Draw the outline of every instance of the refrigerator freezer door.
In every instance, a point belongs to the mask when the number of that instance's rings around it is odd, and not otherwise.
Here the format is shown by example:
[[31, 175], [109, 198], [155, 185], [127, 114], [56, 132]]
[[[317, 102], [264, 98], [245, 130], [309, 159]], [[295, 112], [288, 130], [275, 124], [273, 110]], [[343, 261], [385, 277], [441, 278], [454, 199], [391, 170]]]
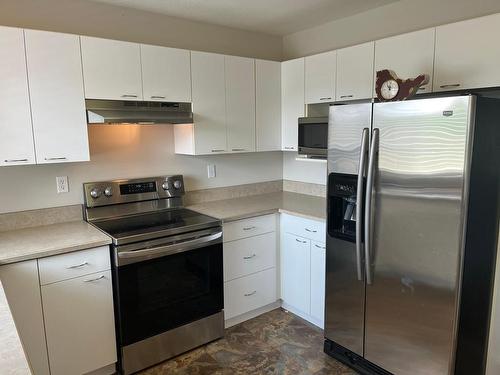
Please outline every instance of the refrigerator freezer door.
[[[345, 217], [346, 213], [333, 212], [333, 206], [340, 210], [343, 205], [335, 205], [334, 193], [349, 185], [348, 180], [353, 187], [352, 192], [356, 196], [361, 147], [363, 140], [363, 129], [371, 129], [372, 104], [368, 103], [334, 106], [330, 107], [329, 128], [328, 173], [328, 200], [326, 272], [325, 337], [361, 356], [363, 351], [365, 297], [365, 291], [364, 270], [361, 266], [362, 259], [356, 253], [361, 253], [361, 249], [356, 247], [356, 233], [350, 238], [335, 235], [332, 229], [335, 225], [334, 221]], [[362, 214], [356, 207], [356, 220], [362, 219]], [[368, 132], [365, 130], [365, 145], [368, 145]], [[356, 225], [356, 231], [360, 231], [360, 226]], [[343, 200], [349, 203], [349, 198]], [[345, 210], [349, 210], [348, 204]]]
[[370, 225], [372, 244], [370, 251], [370, 264], [373, 276], [372, 284], [366, 287], [365, 358], [392, 373], [400, 375], [446, 375], [452, 373], [457, 302], [461, 264], [462, 241], [466, 200], [466, 180], [470, 156], [469, 147], [474, 99], [466, 96], [426, 99], [394, 103], [378, 103], [374, 105], [373, 129], [380, 129], [379, 143], [372, 200], [373, 215]]

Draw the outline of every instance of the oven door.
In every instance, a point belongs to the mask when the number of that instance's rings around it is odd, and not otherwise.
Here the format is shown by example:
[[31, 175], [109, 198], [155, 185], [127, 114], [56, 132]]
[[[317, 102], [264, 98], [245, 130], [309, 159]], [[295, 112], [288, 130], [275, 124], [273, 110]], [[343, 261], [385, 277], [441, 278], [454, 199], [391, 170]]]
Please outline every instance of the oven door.
[[[137, 245], [118, 246], [113, 249], [118, 322], [118, 335], [121, 346], [126, 346], [223, 311], [223, 271], [222, 232], [219, 228], [190, 233], [142, 244], [142, 248]], [[133, 246], [140, 247], [132, 251]]]
[[300, 118], [298, 126], [298, 148], [299, 154], [326, 158], [328, 145], [327, 146], [328, 138], [328, 117], [310, 117], [308, 118]]

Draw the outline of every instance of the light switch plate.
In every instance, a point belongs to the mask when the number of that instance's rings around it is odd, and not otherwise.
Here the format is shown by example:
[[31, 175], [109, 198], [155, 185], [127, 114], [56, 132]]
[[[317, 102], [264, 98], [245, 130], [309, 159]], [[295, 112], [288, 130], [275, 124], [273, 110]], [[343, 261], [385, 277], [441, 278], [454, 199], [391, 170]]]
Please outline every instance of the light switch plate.
[[57, 193], [68, 193], [69, 191], [68, 181], [68, 177], [66, 176], [58, 176], [60, 177], [56, 177]]
[[215, 178], [216, 176], [216, 168], [215, 164], [211, 164], [207, 165], [207, 170], [208, 178]]

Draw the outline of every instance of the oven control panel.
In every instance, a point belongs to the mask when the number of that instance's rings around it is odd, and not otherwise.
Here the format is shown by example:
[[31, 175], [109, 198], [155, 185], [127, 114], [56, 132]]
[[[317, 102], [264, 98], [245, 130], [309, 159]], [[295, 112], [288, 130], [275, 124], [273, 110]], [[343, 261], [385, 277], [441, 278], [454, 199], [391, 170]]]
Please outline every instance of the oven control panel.
[[87, 208], [94, 207], [105, 206], [115, 204], [145, 201], [157, 199], [172, 198], [181, 198], [184, 194], [184, 184], [182, 175], [175, 175], [171, 176], [165, 176], [136, 179], [122, 180], [104, 181], [88, 183], [84, 183], [84, 192], [85, 204]]

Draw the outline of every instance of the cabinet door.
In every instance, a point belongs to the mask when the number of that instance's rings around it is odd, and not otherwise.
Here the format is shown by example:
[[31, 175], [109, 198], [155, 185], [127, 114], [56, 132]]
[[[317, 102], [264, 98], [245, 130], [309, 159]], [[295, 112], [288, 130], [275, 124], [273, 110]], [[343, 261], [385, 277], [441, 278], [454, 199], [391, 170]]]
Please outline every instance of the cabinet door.
[[298, 118], [304, 116], [305, 99], [304, 88], [304, 58], [300, 58], [283, 62], [281, 69], [282, 78], [281, 82], [282, 86], [282, 150], [287, 151], [298, 151]]
[[374, 41], [338, 50], [337, 53], [337, 68], [336, 91], [336, 100], [341, 101], [371, 98], [372, 95], [373, 79]]
[[3, 53], [0, 63], [0, 165], [35, 164], [35, 158], [27, 77], [24, 37], [22, 29], [6, 27], [0, 27], [0, 49]]
[[272, 151], [281, 150], [281, 62], [261, 60], [255, 60], [256, 84], [256, 151]]
[[324, 243], [312, 242], [311, 247], [311, 315], [314, 319], [316, 323], [320, 324], [321, 328], [323, 328], [324, 320], [325, 298], [325, 279], [326, 271], [325, 267], [326, 263], [326, 248]]
[[224, 55], [191, 51], [191, 58], [192, 89], [193, 105], [193, 109], [195, 128], [195, 154], [211, 154], [224, 152], [227, 150], [226, 133], [225, 83]]
[[306, 104], [327, 102], [331, 102], [335, 100], [336, 68], [336, 50], [307, 57], [305, 59], [305, 100]]
[[190, 51], [179, 49], [148, 45], [141, 45], [141, 51], [142, 73], [144, 100], [153, 101], [187, 102], [191, 102], [191, 82]]
[[48, 351], [51, 371], [51, 375], [73, 375], [84, 374], [101, 368], [116, 362], [116, 352], [115, 329], [113, 306], [113, 297], [110, 271], [106, 271], [47, 285], [41, 287]]
[[37, 264], [36, 260], [27, 261], [4, 265], [0, 267], [0, 279], [3, 286], [8, 303], [26, 356], [32, 373], [38, 375], [49, 375], [49, 364], [47, 353], [43, 315]]
[[285, 303], [307, 314], [310, 314], [310, 298], [311, 274], [310, 241], [301, 237], [299, 237], [289, 233], [285, 233], [283, 237], [285, 242], [282, 245], [282, 295]]
[[[375, 43], [375, 79], [377, 70], [391, 69], [402, 79], [414, 78], [421, 74], [428, 74], [430, 79], [428, 84], [424, 85], [420, 88], [419, 93], [425, 93], [432, 92], [432, 87], [434, 56], [435, 34], [435, 28], [418, 31], [376, 41]], [[374, 90], [376, 83], [374, 78]]]
[[142, 89], [140, 45], [134, 43], [82, 36], [81, 45], [83, 67], [83, 73], [85, 84], [85, 97], [92, 99], [127, 100], [142, 100], [143, 96]]
[[244, 152], [255, 151], [255, 67], [253, 59], [233, 56], [225, 56], [225, 76], [226, 98], [226, 113], [227, 135], [228, 150], [232, 152]]
[[462, 89], [500, 86], [500, 50], [496, 39], [500, 33], [500, 13], [488, 16], [436, 27], [436, 36], [435, 66], [434, 79], [434, 91], [444, 91]]
[[34, 139], [35, 143], [37, 164], [86, 161], [90, 160], [87, 129], [79, 36], [74, 35], [32, 30], [25, 30], [29, 89], [31, 101]]

